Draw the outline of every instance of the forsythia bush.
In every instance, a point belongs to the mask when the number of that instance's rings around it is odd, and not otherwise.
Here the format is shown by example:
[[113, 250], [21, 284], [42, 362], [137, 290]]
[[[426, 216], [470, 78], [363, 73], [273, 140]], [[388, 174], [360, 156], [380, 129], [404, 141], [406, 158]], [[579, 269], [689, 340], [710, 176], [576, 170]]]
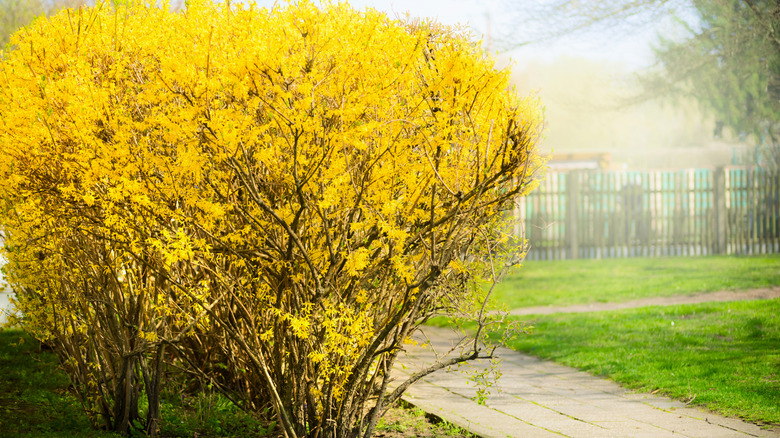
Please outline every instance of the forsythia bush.
[[[370, 436], [380, 415], [420, 373], [390, 392], [389, 373], [405, 342], [420, 323], [435, 314], [483, 310], [484, 295], [477, 286], [524, 248], [502, 225], [513, 200], [530, 190], [539, 164], [533, 150], [541, 129], [541, 112], [534, 98], [519, 99], [508, 87], [508, 71], [495, 71], [493, 62], [461, 32], [437, 24], [399, 21], [373, 10], [358, 11], [345, 4], [318, 5], [305, 1], [270, 10], [193, 0], [179, 13], [151, 2], [66, 10], [16, 33], [0, 64], [0, 225], [6, 235], [7, 276], [16, 293], [23, 327], [55, 346], [96, 424], [126, 433], [135, 428], [156, 431], [164, 363], [172, 360], [223, 387], [230, 386], [247, 408], [273, 407], [286, 436]], [[472, 353], [437, 364], [426, 372], [481, 355], [476, 346]]]

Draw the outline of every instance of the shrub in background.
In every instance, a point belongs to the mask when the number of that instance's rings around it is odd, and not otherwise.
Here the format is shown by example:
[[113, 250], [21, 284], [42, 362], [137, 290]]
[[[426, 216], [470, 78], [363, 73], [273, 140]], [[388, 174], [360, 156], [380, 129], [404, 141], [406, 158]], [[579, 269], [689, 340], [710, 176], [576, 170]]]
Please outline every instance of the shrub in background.
[[268, 10], [192, 1], [182, 13], [138, 2], [115, 7], [104, 3], [42, 19], [11, 39], [17, 49], [4, 54], [0, 70], [0, 222], [6, 233], [7, 276], [17, 294], [24, 327], [40, 338], [53, 341], [94, 420], [122, 433], [139, 426], [154, 434], [159, 411], [160, 376], [164, 360], [174, 360], [238, 397], [246, 408], [273, 407], [286, 436], [370, 436], [380, 415], [414, 380], [444, 366], [488, 355], [475, 344], [467, 354], [437, 363], [389, 391], [389, 371], [412, 332], [431, 315], [466, 311], [485, 324], [485, 293], [477, 286], [523, 255], [523, 243], [505, 231], [504, 220], [513, 200], [530, 190], [540, 163], [533, 152], [542, 124], [537, 101], [519, 98], [509, 89], [507, 72], [499, 70], [464, 33], [432, 23], [399, 21], [373, 10], [358, 11], [345, 4], [315, 5], [306, 1]]

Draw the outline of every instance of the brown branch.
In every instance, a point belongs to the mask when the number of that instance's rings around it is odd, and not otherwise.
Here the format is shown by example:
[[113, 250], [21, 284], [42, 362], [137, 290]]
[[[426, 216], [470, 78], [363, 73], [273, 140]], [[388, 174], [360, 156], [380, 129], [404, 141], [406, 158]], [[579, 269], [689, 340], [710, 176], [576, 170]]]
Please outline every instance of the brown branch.
[[480, 351], [473, 351], [470, 355], [451, 358], [445, 361], [436, 363], [416, 373], [411, 376], [394, 390], [390, 395], [386, 397], [387, 401], [384, 405], [391, 404], [399, 399], [409, 386], [426, 376], [434, 372], [444, 368], [468, 361], [478, 359], [489, 359], [493, 357], [493, 350], [490, 355], [479, 355]]

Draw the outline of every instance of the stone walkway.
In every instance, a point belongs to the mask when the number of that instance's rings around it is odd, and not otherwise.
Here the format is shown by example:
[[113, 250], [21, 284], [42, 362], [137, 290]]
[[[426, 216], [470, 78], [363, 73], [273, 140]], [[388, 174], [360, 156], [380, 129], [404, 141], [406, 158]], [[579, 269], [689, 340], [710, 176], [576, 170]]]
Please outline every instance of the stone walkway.
[[[766, 430], [756, 425], [688, 406], [681, 402], [651, 394], [633, 393], [606, 379], [596, 377], [578, 370], [536, 358], [501, 347], [496, 353], [501, 359], [500, 367], [502, 374], [497, 387], [492, 388], [484, 407], [471, 400], [476, 394], [475, 385], [467, 379], [468, 374], [454, 369], [449, 372], [441, 370], [412, 385], [405, 395], [405, 400], [426, 411], [483, 437], [698, 437], [704, 438], [725, 437], [780, 437], [780, 429]], [[448, 352], [460, 336], [452, 330], [430, 327], [425, 327], [425, 334], [434, 348], [412, 347], [401, 361], [403, 365], [396, 368], [399, 379], [434, 361], [436, 352], [442, 354]], [[472, 367], [485, 370], [486, 361], [468, 365], [461, 365], [461, 369]]]

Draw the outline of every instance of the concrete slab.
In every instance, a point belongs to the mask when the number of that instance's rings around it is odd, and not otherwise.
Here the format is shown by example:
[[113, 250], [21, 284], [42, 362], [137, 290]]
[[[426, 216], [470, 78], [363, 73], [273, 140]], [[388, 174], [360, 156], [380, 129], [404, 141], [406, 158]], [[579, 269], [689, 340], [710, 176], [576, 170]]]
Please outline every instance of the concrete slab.
[[[780, 438], [778, 431], [762, 429], [757, 425], [688, 407], [681, 402], [651, 394], [632, 393], [613, 382], [561, 365], [545, 361], [506, 349], [497, 349], [502, 377], [481, 406], [475, 402], [476, 388], [463, 370], [484, 370], [489, 365], [487, 361], [478, 361], [467, 367], [451, 367], [449, 372], [442, 370], [428, 376], [410, 387], [405, 397], [407, 401], [429, 412], [483, 437], [541, 437], [552, 436], [612, 438], [617, 437], [757, 437]], [[394, 371], [400, 380], [434, 361], [438, 352], [448, 351], [458, 338], [458, 334], [446, 329], [424, 328], [433, 348], [410, 347]]]
[[506, 413], [480, 405], [467, 398], [426, 381], [421, 381], [410, 387], [403, 399], [428, 412], [482, 437], [489, 438], [501, 438], [521, 436], [546, 438], [551, 437], [560, 438], [560, 435], [512, 417]]

